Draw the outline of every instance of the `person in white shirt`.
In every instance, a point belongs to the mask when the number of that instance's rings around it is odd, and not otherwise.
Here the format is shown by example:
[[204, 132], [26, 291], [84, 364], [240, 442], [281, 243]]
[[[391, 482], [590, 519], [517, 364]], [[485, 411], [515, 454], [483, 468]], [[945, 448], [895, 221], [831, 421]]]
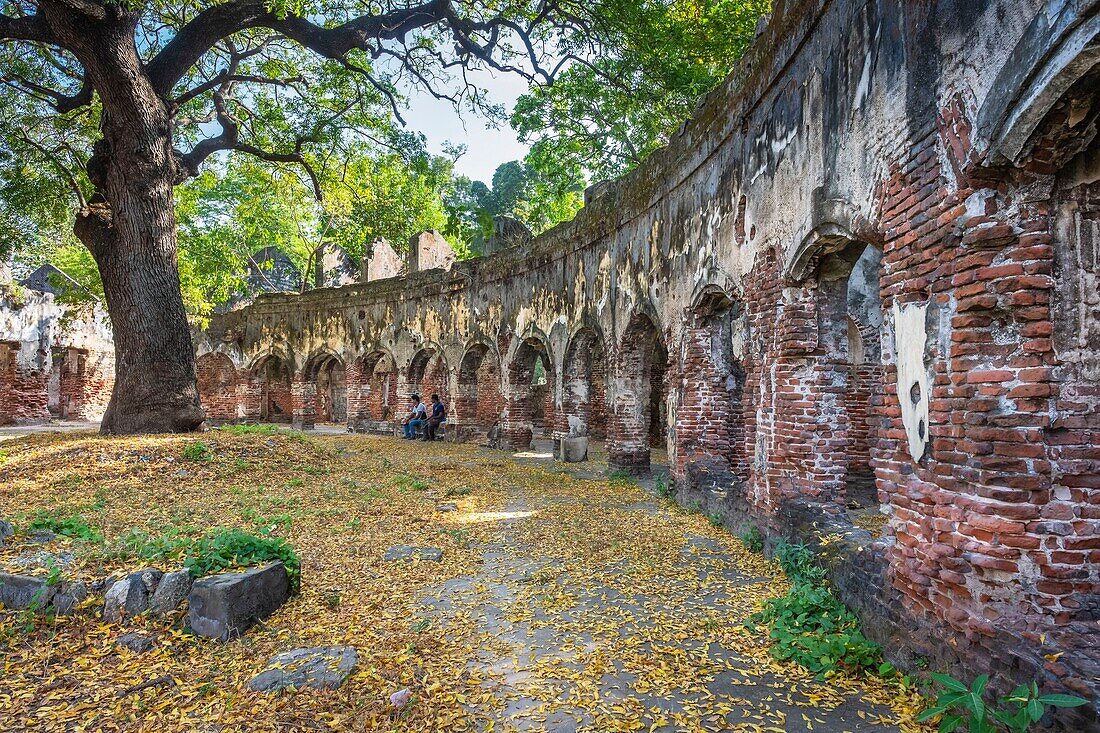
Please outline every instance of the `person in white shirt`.
[[404, 437], [408, 440], [412, 440], [416, 438], [418, 429], [426, 424], [427, 420], [427, 408], [418, 394], [410, 394], [411, 411], [404, 421]]

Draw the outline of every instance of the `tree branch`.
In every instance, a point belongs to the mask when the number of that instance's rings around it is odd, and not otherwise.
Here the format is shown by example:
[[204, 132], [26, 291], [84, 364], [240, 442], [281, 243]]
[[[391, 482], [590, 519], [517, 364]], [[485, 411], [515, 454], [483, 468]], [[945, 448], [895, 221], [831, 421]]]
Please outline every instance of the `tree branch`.
[[431, 0], [421, 5], [377, 15], [360, 16], [339, 26], [323, 28], [303, 18], [291, 16], [281, 19], [269, 11], [266, 0], [233, 0], [202, 11], [183, 27], [176, 35], [147, 65], [147, 72], [156, 90], [163, 96], [168, 96], [173, 88], [192, 66], [219, 41], [247, 28], [265, 27], [282, 34], [321, 55], [338, 60], [353, 49], [369, 47], [369, 41], [400, 39], [414, 30], [443, 20], [449, 8], [450, 0]]
[[0, 14], [0, 42], [7, 41], [26, 41], [39, 42], [54, 45], [60, 45], [44, 19], [35, 14], [27, 16], [15, 17]]

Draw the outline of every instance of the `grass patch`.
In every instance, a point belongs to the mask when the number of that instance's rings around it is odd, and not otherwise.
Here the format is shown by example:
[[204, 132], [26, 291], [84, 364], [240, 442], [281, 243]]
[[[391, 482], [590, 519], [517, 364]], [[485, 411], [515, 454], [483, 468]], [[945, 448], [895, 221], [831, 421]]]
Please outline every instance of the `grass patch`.
[[221, 426], [215, 429], [220, 432], [235, 436], [262, 435], [273, 435], [288, 432], [281, 430], [278, 426], [270, 424], [260, 424], [256, 425], [240, 424], [233, 424]]
[[282, 538], [256, 536], [237, 529], [218, 529], [188, 547], [184, 566], [196, 577], [231, 569], [279, 560], [286, 566], [293, 592], [297, 593], [300, 589], [300, 561], [294, 549]]
[[29, 531], [40, 530], [50, 531], [58, 535], [89, 542], [98, 543], [103, 542], [103, 535], [99, 529], [88, 524], [79, 514], [63, 515], [43, 510], [39, 510], [30, 515], [25, 527]]
[[194, 441], [185, 445], [182, 454], [183, 458], [191, 461], [204, 462], [212, 460], [214, 453], [213, 449], [208, 445], [202, 441]]

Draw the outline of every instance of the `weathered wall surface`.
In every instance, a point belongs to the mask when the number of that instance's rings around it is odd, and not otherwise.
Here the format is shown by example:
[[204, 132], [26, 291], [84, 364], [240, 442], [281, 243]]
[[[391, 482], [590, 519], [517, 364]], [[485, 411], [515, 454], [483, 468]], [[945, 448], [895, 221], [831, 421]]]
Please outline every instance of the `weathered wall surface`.
[[[594, 189], [578, 218], [520, 247], [437, 271], [304, 294], [260, 296], [250, 307], [218, 318], [196, 341], [200, 361], [227, 358], [235, 369], [227, 415], [254, 420], [278, 411], [305, 427], [315, 422], [318, 365], [337, 358], [346, 367], [347, 419], [353, 428], [390, 430], [410, 390], [443, 393], [460, 437], [493, 434], [515, 447], [540, 434], [607, 436], [610, 459], [623, 467], [645, 469], [652, 450], [665, 450], [681, 496], [723, 514], [733, 528], [755, 523], [777, 536], [838, 536], [824, 546], [838, 587], [896, 659], [922, 654], [966, 677], [990, 670], [1002, 681], [1035, 677], [1096, 699], [1100, 651], [1093, 640], [1100, 615], [1100, 357], [1097, 291], [1098, 1], [945, 0], [938, 2], [808, 0], [776, 3], [774, 18], [737, 75], [714, 93], [668, 147], [623, 180]], [[878, 538], [851, 523], [859, 511], [877, 507], [888, 517]], [[1063, 729], [1096, 730], [1095, 708], [1063, 714]], [[552, 390], [533, 383], [541, 369]]]
[[56, 302], [53, 294], [33, 291], [23, 291], [18, 298], [7, 298], [0, 290], [0, 424], [44, 422], [52, 417], [79, 420], [100, 420], [109, 401], [114, 381], [114, 351], [111, 332], [104, 312], [100, 310], [72, 313]]

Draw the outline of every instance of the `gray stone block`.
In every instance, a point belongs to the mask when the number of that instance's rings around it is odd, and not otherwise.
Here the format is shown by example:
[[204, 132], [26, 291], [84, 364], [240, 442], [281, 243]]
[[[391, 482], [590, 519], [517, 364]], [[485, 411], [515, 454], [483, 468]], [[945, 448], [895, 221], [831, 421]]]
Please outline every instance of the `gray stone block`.
[[137, 633], [128, 633], [118, 638], [115, 643], [119, 646], [137, 654], [143, 654], [151, 650], [154, 646], [154, 641], [152, 637]]
[[136, 616], [149, 610], [150, 600], [163, 574], [161, 570], [145, 569], [131, 574], [111, 585], [105, 595], [103, 619], [111, 623], [117, 623], [128, 617]]
[[569, 437], [560, 439], [559, 454], [559, 459], [564, 462], [574, 463], [575, 462], [583, 462], [587, 460], [588, 450], [588, 437]]
[[0, 572], [0, 603], [4, 608], [12, 610], [24, 610], [32, 607], [43, 608], [51, 601], [58, 586], [49, 586], [45, 577], [35, 577], [18, 575]]
[[429, 562], [440, 562], [443, 554], [441, 549], [435, 548], [423, 548], [408, 546], [395, 546], [388, 549], [384, 555], [384, 560], [391, 562], [396, 561], [419, 560]]
[[149, 602], [149, 610], [155, 614], [167, 614], [175, 611], [186, 598], [192, 589], [193, 581], [189, 570], [181, 569], [164, 575], [160, 580]]
[[188, 597], [189, 609], [189, 625], [197, 635], [224, 641], [239, 636], [258, 621], [271, 616], [290, 596], [290, 582], [286, 569], [280, 561], [242, 572], [223, 573], [196, 580]]
[[12, 524], [4, 520], [0, 520], [0, 547], [4, 547], [6, 539], [14, 535], [15, 531]]
[[59, 615], [68, 615], [72, 613], [77, 605], [88, 597], [89, 593], [86, 585], [80, 581], [63, 582], [59, 589], [54, 595], [52, 599], [52, 605], [55, 611]]
[[343, 683], [356, 667], [358, 659], [356, 649], [346, 646], [330, 646], [324, 647], [299, 649], [278, 654], [269, 659], [267, 668], [248, 683], [249, 689], [259, 692], [273, 692], [288, 688], [336, 689]]

